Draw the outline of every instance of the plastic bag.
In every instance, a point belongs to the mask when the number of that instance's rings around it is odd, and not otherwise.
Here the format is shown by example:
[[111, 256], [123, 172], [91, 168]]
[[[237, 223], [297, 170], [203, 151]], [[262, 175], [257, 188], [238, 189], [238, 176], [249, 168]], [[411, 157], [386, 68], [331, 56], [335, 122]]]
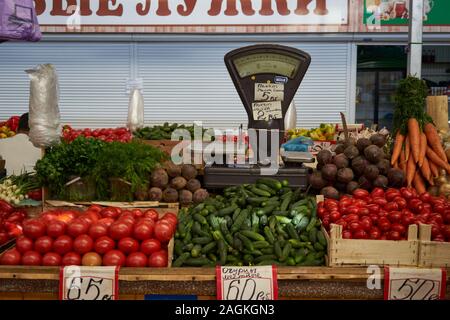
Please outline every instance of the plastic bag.
[[59, 96], [58, 91], [58, 78], [55, 68], [49, 63], [44, 65], [39, 65], [36, 69], [30, 70], [26, 70], [31, 80], [30, 89], [29, 114], [29, 125], [30, 129], [29, 136], [33, 145], [39, 148], [45, 148], [56, 144], [60, 142], [60, 132], [59, 128], [60, 122], [60, 113], [58, 105]]
[[9, 40], [39, 41], [42, 36], [40, 31], [38, 22], [33, 2], [33, 0], [0, 0], [0, 39]]
[[312, 140], [310, 138], [301, 136], [291, 140], [281, 146], [287, 151], [306, 152], [308, 151], [308, 147], [313, 145], [314, 144]]
[[144, 127], [144, 102], [142, 94], [139, 89], [136, 88], [132, 90], [130, 97], [128, 113], [127, 128], [132, 132], [134, 132], [138, 129]]

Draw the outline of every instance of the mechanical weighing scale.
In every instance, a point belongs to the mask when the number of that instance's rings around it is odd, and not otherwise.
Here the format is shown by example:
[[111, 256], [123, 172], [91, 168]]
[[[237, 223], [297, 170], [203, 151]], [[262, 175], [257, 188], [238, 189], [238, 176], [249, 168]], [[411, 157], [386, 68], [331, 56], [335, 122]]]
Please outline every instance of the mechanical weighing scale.
[[[291, 186], [305, 188], [307, 184], [308, 169], [302, 163], [314, 162], [313, 156], [308, 152], [286, 152], [280, 148], [284, 134], [284, 119], [290, 105], [307, 71], [311, 61], [311, 57], [303, 51], [290, 47], [268, 44], [262, 44], [236, 49], [225, 55], [225, 64], [242, 101], [248, 116], [248, 128], [256, 130], [258, 139], [251, 144], [252, 149], [263, 148], [264, 153], [277, 159], [277, 174], [269, 176], [279, 180], [288, 180]], [[257, 164], [206, 164], [205, 169], [204, 182], [206, 187], [213, 188], [220, 188], [245, 183], [253, 183], [267, 171], [261, 169], [268, 168], [267, 158], [261, 158], [257, 152]], [[272, 148], [271, 143], [271, 135], [275, 132], [279, 132], [279, 145]], [[282, 158], [282, 162], [278, 162], [278, 158]], [[260, 137], [264, 138], [260, 142]], [[263, 143], [264, 139], [268, 143]]]

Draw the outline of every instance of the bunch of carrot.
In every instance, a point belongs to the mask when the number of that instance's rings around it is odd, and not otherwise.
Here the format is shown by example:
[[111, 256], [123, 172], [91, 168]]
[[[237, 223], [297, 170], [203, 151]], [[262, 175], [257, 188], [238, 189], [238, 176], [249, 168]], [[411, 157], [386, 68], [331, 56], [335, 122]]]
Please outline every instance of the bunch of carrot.
[[450, 173], [450, 166], [445, 152], [441, 144], [440, 138], [435, 126], [430, 122], [425, 123], [422, 131], [419, 122], [416, 118], [410, 118], [407, 122], [407, 132], [405, 136], [399, 130], [396, 135], [391, 160], [391, 165], [404, 171], [408, 187], [413, 186], [419, 193], [426, 192], [426, 180], [430, 185], [434, 185], [434, 178], [439, 176], [440, 169], [443, 169]]

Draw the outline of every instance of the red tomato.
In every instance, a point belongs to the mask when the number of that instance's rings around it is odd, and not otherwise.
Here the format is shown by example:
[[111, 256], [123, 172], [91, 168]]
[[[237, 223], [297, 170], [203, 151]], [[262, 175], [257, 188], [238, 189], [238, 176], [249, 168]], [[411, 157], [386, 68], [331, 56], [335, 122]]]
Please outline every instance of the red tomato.
[[369, 211], [370, 214], [378, 214], [380, 209], [380, 205], [379, 205], [375, 203], [371, 203], [373, 204], [369, 204], [366, 206]]
[[361, 216], [368, 216], [370, 212], [368, 208], [364, 207], [361, 207], [358, 212], [358, 215]]
[[45, 225], [41, 220], [35, 219], [32, 219], [24, 221], [23, 226], [23, 231], [24, 235], [32, 239], [36, 239], [40, 237], [45, 235], [46, 231], [46, 229]]
[[56, 253], [52, 252], [49, 252], [45, 254], [42, 259], [42, 265], [45, 266], [60, 266], [62, 261], [62, 259], [60, 255]]
[[84, 234], [79, 236], [74, 240], [73, 244], [73, 248], [74, 252], [78, 253], [81, 255], [91, 251], [93, 247], [94, 243], [92, 239], [89, 235]]
[[65, 234], [66, 229], [67, 225], [63, 222], [58, 220], [53, 220], [47, 224], [47, 228], [46, 232], [48, 236], [55, 238]]
[[384, 198], [373, 198], [372, 201], [373, 204], [377, 204], [381, 207], [383, 207], [389, 202]]
[[339, 219], [339, 220], [335, 222], [335, 224], [340, 225], [343, 227], [344, 230], [347, 226], [348, 224], [348, 222], [343, 219]]
[[132, 210], [133, 216], [133, 217], [138, 218], [143, 217], [144, 215], [144, 213], [139, 209], [134, 209]]
[[347, 207], [344, 212], [344, 214], [349, 215], [354, 214], [358, 215], [359, 209], [360, 211], [360, 208], [354, 205], [350, 205], [352, 206]]
[[394, 198], [401, 195], [400, 191], [397, 189], [389, 188], [385, 193], [385, 197], [387, 201], [393, 201]]
[[410, 199], [408, 203], [408, 206], [410, 210], [416, 213], [420, 213], [419, 208], [420, 205], [422, 205], [422, 201], [420, 199], [416, 198], [412, 199]]
[[322, 207], [317, 209], [317, 214], [319, 218], [322, 218], [326, 215], [324, 214], [328, 211], [324, 208]]
[[125, 264], [126, 258], [124, 254], [120, 251], [118, 250], [111, 250], [106, 253], [103, 257], [103, 265], [106, 266], [124, 266]]
[[440, 204], [438, 203], [433, 206], [433, 208], [434, 212], [441, 213], [445, 213], [445, 211], [446, 209], [444, 204]]
[[69, 252], [72, 251], [73, 243], [72, 239], [68, 236], [64, 235], [59, 237], [53, 242], [53, 251], [61, 255], [61, 256], [64, 255]]
[[44, 254], [51, 251], [53, 246], [53, 240], [51, 237], [47, 236], [42, 236], [37, 239], [34, 244], [34, 250], [39, 253]]
[[161, 218], [167, 220], [171, 222], [176, 226], [178, 222], [177, 216], [173, 213], [169, 212], [167, 213]]
[[372, 198], [379, 197], [384, 197], [385, 195], [385, 193], [383, 189], [378, 187], [377, 187], [375, 188], [374, 188], [370, 194], [370, 195]]
[[345, 196], [344, 196], [340, 198], [339, 202], [339, 206], [347, 207], [348, 206], [353, 204], [353, 199], [349, 197]]
[[356, 199], [353, 204], [353, 205], [361, 208], [366, 206], [367, 204], [367, 202], [365, 200], [361, 199]]
[[134, 226], [133, 232], [133, 236], [134, 238], [142, 241], [148, 239], [150, 239], [153, 235], [154, 229], [154, 225], [153, 225], [149, 223], [139, 223]]
[[115, 219], [119, 214], [119, 212], [114, 208], [109, 207], [111, 208], [106, 208], [100, 211], [101, 216], [104, 218], [111, 218]]
[[349, 222], [348, 223], [352, 221], [359, 221], [359, 216], [356, 214], [350, 214], [344, 217], [345, 221]]
[[354, 198], [360, 199], [366, 197], [370, 196], [369, 195], [369, 192], [366, 190], [358, 188], [359, 189], [354, 190], [353, 193]]
[[84, 266], [101, 266], [102, 264], [102, 258], [98, 253], [94, 252], [88, 252], [90, 253], [85, 253], [82, 258], [81, 263]]
[[98, 212], [99, 213], [101, 212], [103, 208], [101, 206], [97, 205], [91, 205], [88, 209], [88, 211]]
[[78, 253], [74, 252], [67, 252], [63, 257], [61, 262], [62, 266], [69, 266], [74, 265], [78, 266], [81, 265], [81, 257]]
[[161, 244], [158, 240], [154, 239], [146, 239], [148, 240], [144, 240], [141, 244], [140, 251], [146, 255], [151, 255], [151, 254], [160, 250], [161, 250]]
[[385, 232], [390, 230], [391, 226], [391, 225], [390, 221], [386, 218], [385, 217], [381, 217], [378, 221], [378, 227], [379, 227], [381, 231]]
[[372, 227], [372, 228], [369, 233], [370, 240], [371, 239], [379, 239], [381, 236], [381, 231], [376, 227]]
[[397, 223], [401, 221], [402, 219], [402, 213], [399, 211], [391, 211], [388, 216], [388, 220], [389, 219], [391, 223]]
[[345, 239], [352, 239], [352, 235], [351, 231], [347, 230], [344, 230], [342, 233], [342, 238]]
[[91, 225], [88, 232], [90, 237], [94, 240], [103, 236], [107, 236], [108, 232], [108, 227], [106, 224], [99, 222], [96, 223]]
[[395, 197], [393, 201], [396, 202], [400, 210], [401, 210], [407, 207], [407, 201], [403, 198], [399, 196]]
[[420, 196], [421, 201], [425, 203], [430, 203], [432, 198], [430, 194], [427, 192], [423, 193]]
[[117, 220], [119, 222], [124, 223], [131, 227], [133, 227], [136, 221], [133, 217], [129, 216], [127, 216], [123, 218], [122, 217]]
[[341, 215], [339, 211], [332, 211], [330, 214], [330, 220], [331, 222], [335, 222], [339, 220], [341, 217]]
[[443, 215], [444, 223], [446, 224], [450, 224], [450, 210], [446, 209]]
[[132, 252], [126, 259], [126, 266], [129, 267], [136, 267], [143, 268], [147, 266], [148, 259], [146, 255], [141, 252]]
[[89, 224], [86, 223], [81, 220], [75, 220], [70, 223], [69, 224], [67, 228], [67, 234], [74, 238], [78, 237], [80, 235], [85, 234], [88, 232], [89, 228]]
[[40, 266], [42, 262], [42, 260], [41, 256], [38, 252], [34, 251], [28, 251], [22, 255], [21, 264], [23, 265], [36, 266]]
[[406, 188], [404, 187], [400, 189], [400, 192], [403, 198], [408, 199], [410, 199], [414, 198], [414, 193], [412, 189], [410, 188]]
[[360, 222], [360, 224], [363, 230], [367, 231], [367, 232], [371, 230], [372, 226], [372, 219], [371, 221], [370, 217], [363, 217]]
[[389, 202], [383, 207], [386, 211], [390, 212], [399, 210], [399, 207], [397, 203], [395, 202]]
[[383, 233], [379, 239], [382, 240], [387, 240], [387, 234], [385, 233]]
[[405, 234], [406, 230], [405, 226], [401, 225], [403, 224], [397, 223], [393, 223], [391, 226], [391, 230], [393, 231], [397, 231], [401, 235]]
[[149, 256], [148, 265], [151, 267], [167, 267], [168, 263], [168, 255], [166, 251], [164, 250], [163, 250], [156, 252], [152, 253], [150, 257]]
[[426, 212], [430, 213], [432, 212], [432, 207], [430, 203], [422, 203], [423, 209], [422, 207], [422, 212], [428, 211]]
[[369, 236], [368, 235], [366, 231], [361, 229], [359, 229], [354, 232], [353, 233], [353, 238], [356, 239], [368, 239]]
[[433, 222], [439, 225], [442, 225], [443, 223], [443, 218], [441, 214], [437, 213], [432, 213], [430, 216], [430, 220], [429, 218], [430, 223], [434, 223]]
[[439, 225], [435, 224], [431, 224], [431, 234], [432, 238], [436, 237], [439, 233], [440, 234], [441, 229]]
[[169, 242], [173, 235], [175, 230], [174, 226], [170, 225], [170, 223], [163, 221], [158, 221], [155, 225], [154, 233], [156, 239], [163, 243]]
[[99, 222], [97, 221], [102, 218], [100, 214], [98, 212], [90, 211], [89, 210], [85, 212], [85, 216], [86, 216], [92, 220], [92, 224], [93, 223]]
[[118, 243], [118, 249], [126, 255], [131, 254], [129, 253], [137, 252], [139, 249], [139, 243], [134, 239], [130, 237], [128, 237], [121, 239]]
[[159, 219], [159, 215], [157, 211], [153, 209], [150, 209], [144, 212], [144, 217], [147, 217], [151, 219], [155, 222]]
[[445, 242], [444, 236], [440, 234], [438, 235], [433, 238], [432, 237], [432, 241]]
[[348, 224], [348, 226], [350, 231], [352, 231], [352, 233], [356, 232], [358, 230], [362, 230], [362, 227], [360, 223], [356, 221], [353, 221]]
[[407, 213], [402, 216], [402, 220], [401, 222], [404, 226], [408, 226], [414, 223], [415, 219], [414, 214], [412, 213]]
[[16, 249], [14, 248], [7, 251], [0, 256], [0, 265], [20, 265], [22, 257], [20, 252]]
[[441, 228], [441, 232], [445, 237], [448, 240], [446, 241], [450, 241], [450, 225], [442, 225]]
[[24, 236], [20, 236], [16, 241], [16, 249], [22, 254], [28, 251], [32, 251], [34, 245], [33, 240]]
[[373, 214], [369, 214], [370, 219], [371, 219], [373, 224], [377, 224], [380, 217], [376, 214], [372, 213]]
[[115, 247], [115, 241], [110, 238], [106, 236], [104, 236], [97, 239], [94, 244], [94, 249], [97, 253], [102, 254], [104, 254], [114, 249]]
[[397, 231], [390, 231], [387, 236], [388, 240], [400, 240], [401, 238], [401, 234]]
[[103, 224], [109, 228], [114, 222], [115, 220], [112, 218], [103, 218], [98, 221], [99, 224]]
[[132, 228], [129, 224], [121, 222], [115, 222], [110, 226], [109, 231], [109, 236], [114, 240], [119, 240], [123, 238], [131, 236]]
[[324, 228], [328, 230], [329, 229], [330, 221], [328, 218], [324, 218], [323, 220], [322, 218], [322, 224], [324, 227]]

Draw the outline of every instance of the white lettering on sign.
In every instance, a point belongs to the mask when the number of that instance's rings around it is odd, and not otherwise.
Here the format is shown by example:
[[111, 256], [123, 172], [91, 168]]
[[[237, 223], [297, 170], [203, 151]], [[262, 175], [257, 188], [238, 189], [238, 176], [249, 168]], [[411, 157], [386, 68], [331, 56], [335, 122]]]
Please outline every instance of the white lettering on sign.
[[284, 101], [284, 84], [262, 83], [255, 83], [255, 101]]
[[241, 267], [222, 267], [218, 266], [216, 269], [217, 289], [217, 300], [278, 300], [277, 270], [275, 266]]
[[446, 273], [445, 269], [394, 268], [386, 267], [385, 270], [385, 277], [384, 296], [385, 300], [432, 300], [445, 299], [446, 285]]
[[68, 266], [61, 268], [60, 276], [60, 300], [118, 300], [118, 273], [119, 267], [90, 267]]
[[267, 121], [277, 119], [282, 119], [282, 111], [281, 102], [279, 101], [273, 101], [269, 102], [256, 102], [252, 104], [253, 116], [255, 120], [263, 121]]
[[80, 17], [81, 26], [86, 25], [106, 25], [111, 26], [116, 25], [123, 26], [130, 25], [135, 26], [158, 25], [339, 25], [348, 23], [348, 0], [238, 0], [234, 1], [226, 0], [88, 0], [35, 0], [36, 10], [40, 24], [44, 26], [59, 25], [66, 25], [68, 17], [73, 14], [73, 10], [69, 8], [75, 5], [79, 7], [77, 11]]

